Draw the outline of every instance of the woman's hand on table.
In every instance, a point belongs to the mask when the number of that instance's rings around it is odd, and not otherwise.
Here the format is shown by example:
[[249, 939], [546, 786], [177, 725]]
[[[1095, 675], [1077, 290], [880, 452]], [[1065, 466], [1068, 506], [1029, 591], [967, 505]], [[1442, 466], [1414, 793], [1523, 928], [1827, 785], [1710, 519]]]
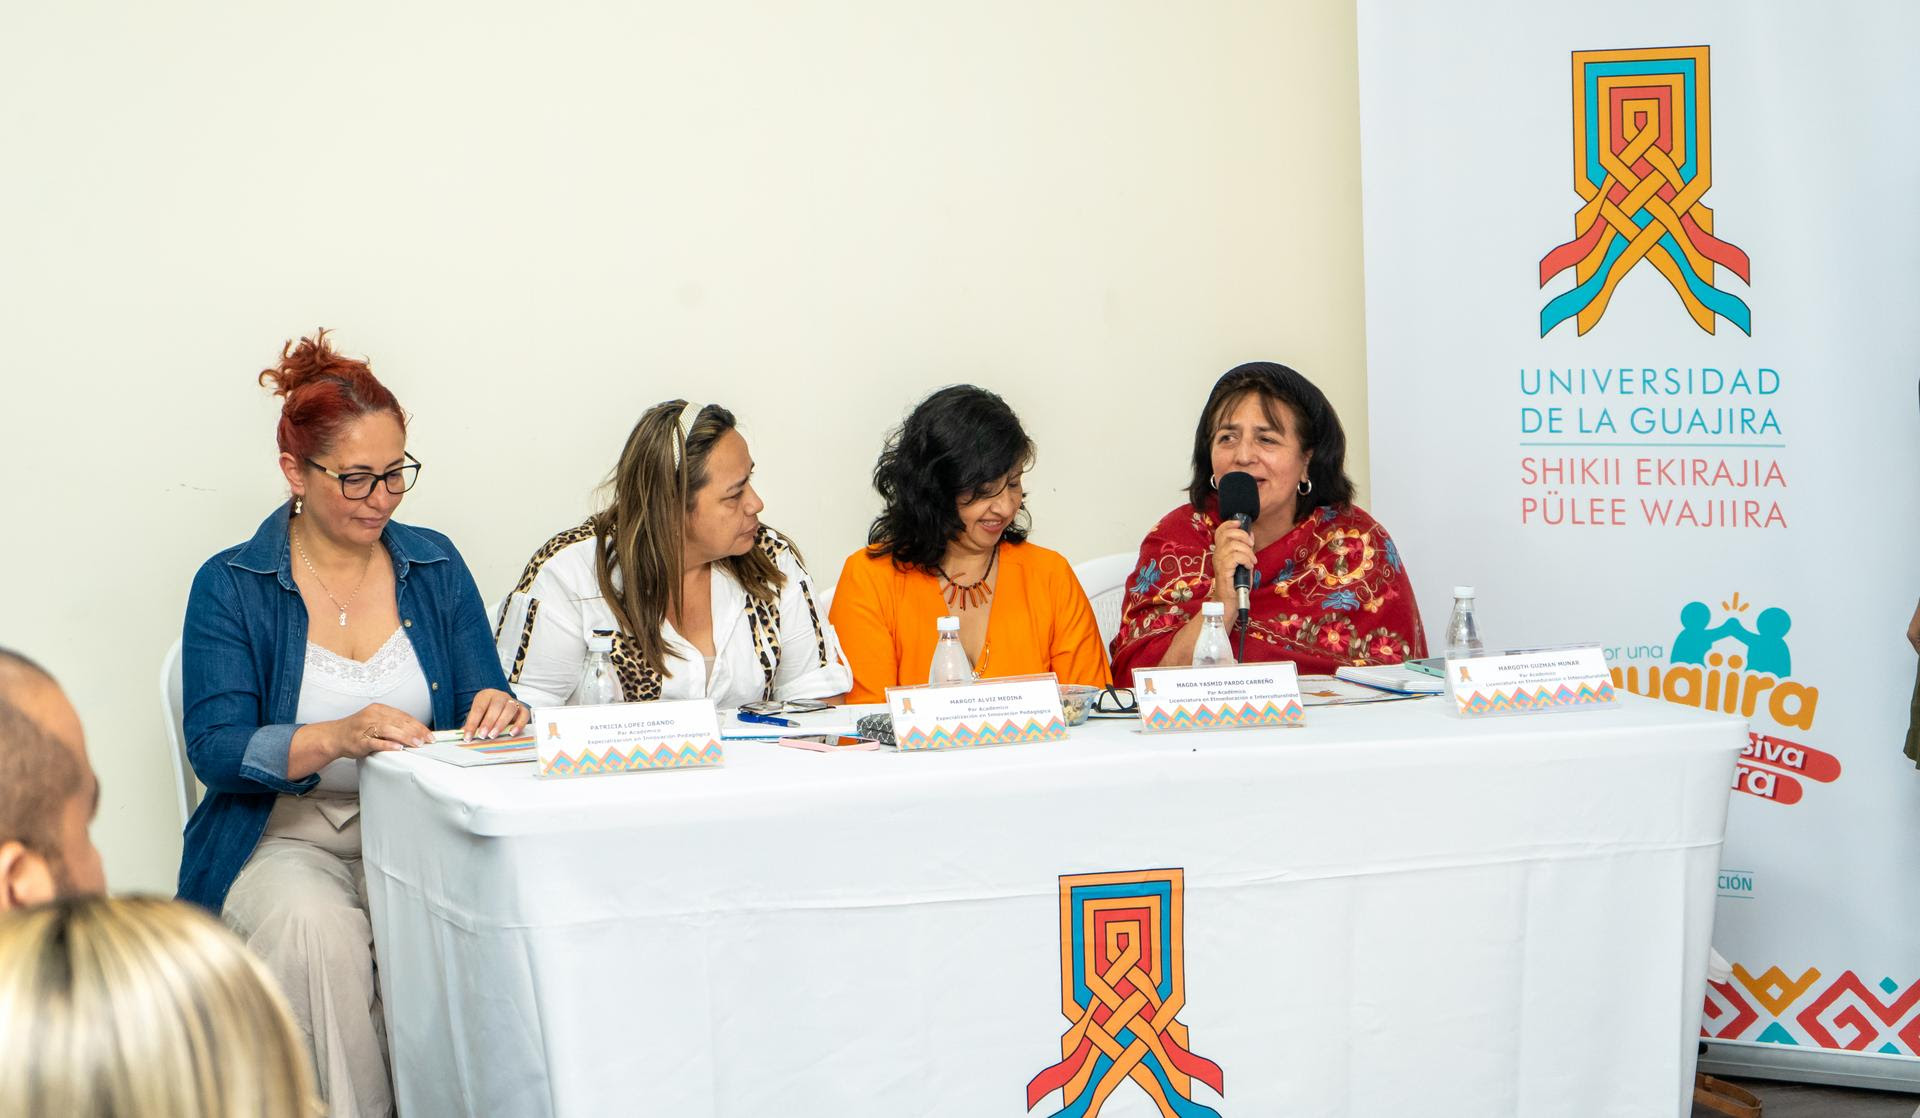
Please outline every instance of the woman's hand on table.
[[427, 744], [431, 737], [430, 729], [411, 716], [393, 707], [375, 703], [348, 717], [325, 724], [330, 730], [328, 738], [333, 756], [344, 758], [362, 758], [378, 752], [395, 750]]
[[463, 737], [468, 740], [485, 739], [514, 735], [524, 726], [529, 716], [528, 708], [506, 692], [498, 689], [481, 690], [475, 697], [463, 728]]

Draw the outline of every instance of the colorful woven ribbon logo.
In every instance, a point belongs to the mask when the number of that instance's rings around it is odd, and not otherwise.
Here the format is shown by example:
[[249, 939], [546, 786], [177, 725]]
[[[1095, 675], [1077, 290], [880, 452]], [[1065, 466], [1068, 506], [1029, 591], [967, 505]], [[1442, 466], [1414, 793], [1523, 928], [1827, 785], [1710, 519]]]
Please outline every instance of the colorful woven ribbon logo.
[[1187, 1027], [1175, 1019], [1185, 1003], [1183, 949], [1183, 870], [1161, 870], [1064, 876], [1060, 878], [1062, 1013], [1072, 1024], [1061, 1039], [1062, 1060], [1035, 1076], [1026, 1087], [1029, 1111], [1048, 1093], [1060, 1089], [1064, 1106], [1049, 1118], [1095, 1118], [1112, 1092], [1131, 1078], [1169, 1118], [1219, 1118], [1217, 1110], [1191, 1101], [1193, 1079], [1223, 1094], [1220, 1066], [1188, 1051]]
[[1577, 319], [1577, 334], [1584, 335], [1600, 320], [1619, 281], [1642, 261], [1650, 262], [1677, 292], [1696, 325], [1711, 335], [1719, 316], [1751, 335], [1750, 309], [1740, 298], [1715, 286], [1716, 263], [1750, 284], [1748, 257], [1742, 250], [1713, 236], [1713, 213], [1701, 200], [1711, 183], [1708, 47], [1687, 47], [1573, 52], [1574, 186], [1584, 202], [1575, 217], [1575, 238], [1549, 252], [1539, 263], [1540, 286], [1572, 267], [1576, 286], [1546, 303], [1540, 318], [1541, 337], [1571, 316]]

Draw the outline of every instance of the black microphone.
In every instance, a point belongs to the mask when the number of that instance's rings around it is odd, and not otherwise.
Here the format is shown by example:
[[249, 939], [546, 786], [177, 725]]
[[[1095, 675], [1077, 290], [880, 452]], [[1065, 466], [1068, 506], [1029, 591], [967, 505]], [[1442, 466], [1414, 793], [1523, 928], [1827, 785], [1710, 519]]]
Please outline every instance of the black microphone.
[[[1219, 507], [1222, 518], [1234, 518], [1248, 532], [1259, 515], [1259, 500], [1256, 481], [1249, 473], [1234, 471], [1221, 476], [1218, 483]], [[1238, 594], [1238, 624], [1243, 627], [1247, 624], [1249, 615], [1250, 569], [1244, 565], [1236, 565], [1233, 577], [1234, 586]]]

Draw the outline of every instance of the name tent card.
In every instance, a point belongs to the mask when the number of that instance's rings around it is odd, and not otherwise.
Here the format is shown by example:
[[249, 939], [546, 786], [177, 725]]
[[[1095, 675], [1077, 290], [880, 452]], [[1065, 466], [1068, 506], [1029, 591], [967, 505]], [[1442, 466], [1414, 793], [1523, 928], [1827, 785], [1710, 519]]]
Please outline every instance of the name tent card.
[[1060, 740], [1067, 736], [1056, 677], [1052, 673], [999, 679], [973, 684], [945, 686], [924, 685], [887, 688], [887, 701], [899, 751], [929, 751]]
[[1455, 714], [1465, 717], [1528, 713], [1590, 708], [1618, 702], [1600, 646], [1583, 646], [1521, 650], [1472, 658], [1446, 659], [1446, 679]]
[[1260, 727], [1292, 727], [1304, 725], [1304, 710], [1296, 666], [1290, 663], [1262, 663], [1219, 667], [1135, 669], [1134, 688], [1144, 733]]
[[584, 706], [541, 707], [534, 710], [531, 729], [536, 734], [539, 776], [567, 776], [709, 767], [722, 764], [724, 757], [716, 712], [712, 700], [683, 700]]

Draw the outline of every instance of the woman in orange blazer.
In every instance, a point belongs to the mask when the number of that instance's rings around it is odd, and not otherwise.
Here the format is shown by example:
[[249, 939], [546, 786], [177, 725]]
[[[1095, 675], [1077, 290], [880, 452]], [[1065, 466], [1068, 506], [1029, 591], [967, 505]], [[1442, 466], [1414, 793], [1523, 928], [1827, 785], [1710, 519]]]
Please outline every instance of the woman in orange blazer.
[[937, 636], [936, 619], [949, 613], [960, 619], [960, 639], [978, 678], [1053, 672], [1060, 682], [1106, 686], [1112, 677], [1089, 601], [1065, 558], [1028, 541], [1022, 477], [1033, 461], [1033, 445], [1010, 407], [996, 394], [968, 384], [942, 389], [923, 401], [889, 438], [873, 474], [885, 506], [870, 528], [868, 545], [848, 557], [834, 592], [830, 618], [854, 673], [849, 703], [883, 702], [887, 686], [926, 683]]

